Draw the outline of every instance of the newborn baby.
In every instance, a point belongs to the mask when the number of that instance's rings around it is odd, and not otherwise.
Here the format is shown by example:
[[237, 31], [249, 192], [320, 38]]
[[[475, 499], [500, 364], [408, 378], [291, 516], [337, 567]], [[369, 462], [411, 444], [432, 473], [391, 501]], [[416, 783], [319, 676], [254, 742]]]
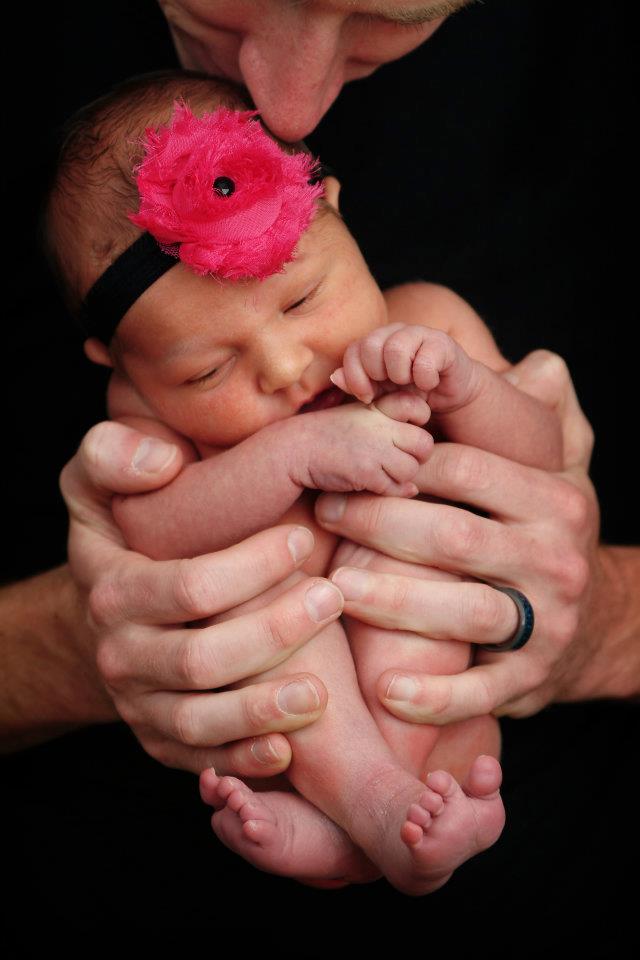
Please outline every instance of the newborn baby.
[[[71, 306], [85, 317], [87, 356], [112, 368], [108, 399], [110, 416], [180, 446], [187, 464], [175, 481], [155, 493], [113, 500], [114, 514], [130, 546], [155, 558], [186, 557], [222, 548], [274, 523], [297, 521], [314, 531], [317, 550], [298, 577], [326, 575], [337, 543], [314, 523], [312, 491], [369, 491], [383, 495], [415, 496], [414, 478], [432, 449], [432, 435], [481, 447], [527, 464], [552, 469], [560, 463], [560, 437], [552, 413], [508, 383], [498, 372], [508, 369], [485, 326], [466, 303], [442, 288], [416, 282], [381, 294], [338, 212], [338, 181], [328, 176], [319, 187], [308, 155], [269, 138], [247, 110], [237, 89], [196, 75], [171, 74], [133, 80], [79, 114], [66, 141], [47, 210], [47, 234], [52, 257]], [[381, 708], [374, 685], [388, 666], [453, 674], [469, 666], [469, 646], [452, 642], [433, 644], [409, 634], [353, 624], [332, 623], [285, 662], [274, 637], [273, 667], [262, 678], [309, 672], [321, 677], [329, 693], [328, 706], [319, 721], [289, 735], [294, 757], [281, 789], [256, 790], [234, 778], [202, 773], [203, 798], [216, 808], [212, 827], [223, 842], [262, 869], [328, 886], [384, 875], [397, 889], [416, 896], [439, 888], [459, 864], [496, 841], [504, 823], [497, 722], [488, 716], [451, 727], [441, 736], [436, 728], [402, 723]], [[179, 719], [187, 741], [206, 728], [206, 692], [192, 693]], [[281, 154], [284, 172], [260, 180], [260, 190], [246, 209], [233, 203], [267, 155], [276, 165]], [[215, 687], [214, 651], [202, 650], [202, 691]], [[217, 161], [228, 131], [227, 167]], [[201, 199], [184, 216], [194, 190]], [[146, 127], [145, 157], [140, 156], [140, 139]]]

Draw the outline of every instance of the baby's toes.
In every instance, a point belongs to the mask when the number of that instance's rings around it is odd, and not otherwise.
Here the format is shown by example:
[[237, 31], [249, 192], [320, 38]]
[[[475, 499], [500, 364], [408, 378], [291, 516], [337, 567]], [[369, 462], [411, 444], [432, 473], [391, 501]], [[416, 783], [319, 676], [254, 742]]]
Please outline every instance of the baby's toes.
[[219, 780], [218, 787], [218, 796], [223, 802], [227, 802], [229, 797], [234, 791], [238, 790], [250, 792], [242, 781], [232, 776], [225, 776]]
[[201, 773], [199, 783], [200, 795], [203, 802], [217, 810], [221, 809], [224, 805], [224, 801], [219, 794], [220, 779], [213, 768], [208, 768]]
[[468, 795], [480, 798], [486, 798], [496, 793], [501, 786], [502, 776], [500, 764], [493, 756], [481, 755], [473, 763], [464, 786], [464, 792]]
[[440, 815], [444, 809], [445, 804], [441, 794], [432, 789], [427, 788], [421, 796], [419, 801], [420, 807], [429, 813], [432, 817], [436, 817]]
[[263, 802], [254, 795], [243, 803], [238, 812], [243, 823], [250, 821], [261, 821], [268, 822], [275, 825], [277, 823], [277, 819], [273, 811]]
[[431, 813], [420, 804], [411, 804], [407, 813], [407, 821], [416, 825], [425, 831], [431, 825], [432, 819]]
[[429, 789], [439, 795], [442, 801], [449, 800], [457, 794], [462, 792], [458, 784], [451, 774], [443, 770], [438, 770], [428, 774], [426, 778], [426, 784]]
[[247, 790], [239, 789], [232, 790], [227, 797], [227, 805], [234, 813], [238, 813], [243, 805], [254, 796]]

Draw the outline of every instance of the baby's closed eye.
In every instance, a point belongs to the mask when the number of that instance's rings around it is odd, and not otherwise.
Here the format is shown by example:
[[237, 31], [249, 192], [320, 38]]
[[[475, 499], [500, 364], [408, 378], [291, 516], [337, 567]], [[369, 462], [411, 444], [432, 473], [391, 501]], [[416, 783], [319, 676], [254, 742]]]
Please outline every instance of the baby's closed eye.
[[209, 366], [201, 372], [189, 377], [184, 381], [184, 385], [203, 386], [210, 386], [221, 381], [231, 370], [235, 363], [236, 357], [234, 356], [222, 360]]

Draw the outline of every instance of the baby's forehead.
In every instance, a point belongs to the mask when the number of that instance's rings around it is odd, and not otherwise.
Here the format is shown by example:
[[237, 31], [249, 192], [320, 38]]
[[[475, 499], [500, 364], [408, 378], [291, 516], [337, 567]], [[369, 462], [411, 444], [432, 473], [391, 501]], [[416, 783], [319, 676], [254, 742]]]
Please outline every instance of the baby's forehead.
[[240, 327], [244, 317], [267, 304], [275, 305], [298, 292], [319, 266], [330, 265], [337, 230], [347, 230], [339, 216], [328, 215], [331, 208], [323, 204], [300, 240], [293, 260], [284, 267], [283, 271], [264, 280], [248, 279], [229, 280], [211, 276], [198, 276], [183, 264], [177, 264], [143, 293], [119, 325], [117, 337], [120, 348], [128, 354], [162, 363], [169, 363], [201, 349], [209, 349], [218, 337], [222, 341]]

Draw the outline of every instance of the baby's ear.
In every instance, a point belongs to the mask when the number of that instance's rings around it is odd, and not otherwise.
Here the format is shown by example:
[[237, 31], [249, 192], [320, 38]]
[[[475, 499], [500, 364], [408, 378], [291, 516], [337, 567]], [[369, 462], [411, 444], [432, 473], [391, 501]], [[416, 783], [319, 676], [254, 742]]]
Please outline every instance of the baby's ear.
[[96, 338], [89, 338], [84, 343], [84, 352], [88, 359], [97, 364], [112, 368], [114, 365], [106, 345]]
[[329, 175], [324, 178], [324, 198], [335, 210], [339, 212], [339, 196], [341, 188], [341, 185], [337, 178], [331, 175]]

